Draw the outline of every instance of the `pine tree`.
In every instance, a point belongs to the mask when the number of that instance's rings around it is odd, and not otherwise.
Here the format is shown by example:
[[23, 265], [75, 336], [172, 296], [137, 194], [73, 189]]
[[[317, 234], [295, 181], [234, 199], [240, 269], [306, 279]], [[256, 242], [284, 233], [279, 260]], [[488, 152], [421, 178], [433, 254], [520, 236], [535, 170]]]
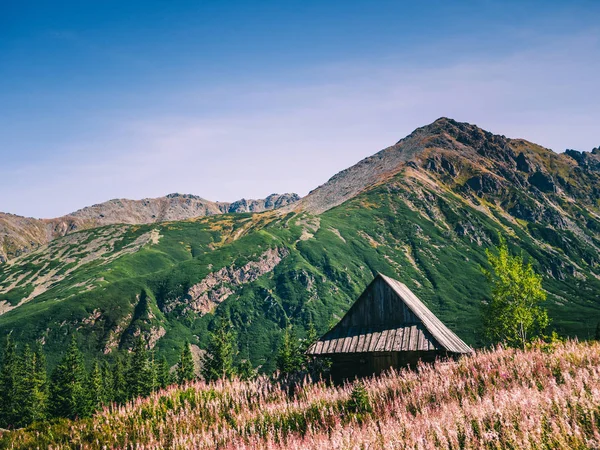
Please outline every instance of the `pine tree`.
[[202, 375], [206, 381], [212, 381], [225, 378], [229, 379], [236, 374], [233, 366], [234, 348], [233, 343], [234, 339], [230, 322], [222, 319], [214, 332], [210, 334], [207, 352], [204, 356], [203, 360]]
[[124, 404], [128, 399], [128, 395], [127, 380], [126, 375], [128, 372], [128, 358], [124, 360], [124, 359], [118, 356], [114, 364], [113, 375], [113, 395], [112, 400], [119, 404]]
[[20, 361], [16, 350], [16, 346], [9, 335], [7, 336], [2, 357], [2, 368], [0, 372], [0, 427], [5, 428], [15, 427], [20, 418], [19, 391], [19, 385]]
[[300, 345], [293, 332], [291, 326], [288, 326], [284, 331], [278, 353], [277, 358], [277, 370], [283, 375], [289, 375], [302, 370], [303, 356], [301, 352]]
[[26, 345], [21, 360], [21, 364], [19, 376], [18, 396], [19, 410], [19, 419], [16, 425], [21, 426], [25, 426], [35, 422], [41, 421], [46, 418], [47, 408], [46, 373], [45, 360], [40, 349], [35, 352], [31, 351], [29, 345]]
[[155, 360], [155, 356], [154, 352], [151, 352], [149, 358], [149, 384], [151, 392], [156, 392], [159, 388], [157, 374], [157, 361]]
[[46, 356], [45, 355], [42, 347], [38, 344], [34, 353], [35, 360], [34, 363], [35, 368], [34, 368], [36, 388], [36, 393], [39, 410], [39, 417], [34, 420], [42, 420], [48, 416], [49, 402], [49, 384], [47, 374]]
[[73, 335], [69, 346], [63, 359], [56, 368], [52, 376], [51, 397], [51, 406], [54, 417], [78, 418], [90, 416], [91, 412], [90, 401], [87, 390], [87, 375], [84, 364], [83, 356], [79, 350], [75, 336]]
[[169, 366], [165, 357], [164, 356], [157, 362], [156, 366], [157, 384], [160, 389], [163, 389], [167, 387], [171, 384], [171, 375]]
[[194, 363], [189, 343], [185, 341], [181, 354], [180, 359], [178, 363], [176, 368], [176, 372], [177, 382], [181, 385], [187, 382], [192, 381], [195, 377]]
[[152, 384], [149, 360], [145, 342], [140, 334], [136, 340], [132, 351], [130, 365], [127, 373], [128, 397], [131, 398], [135, 398], [141, 396], [146, 396], [150, 394], [152, 390]]
[[303, 361], [304, 369], [307, 370], [310, 375], [316, 378], [323, 375], [328, 369], [328, 363], [321, 358], [317, 358], [307, 355], [309, 348], [317, 341], [319, 336], [312, 320], [307, 331], [307, 337], [300, 342], [300, 351]]
[[108, 362], [104, 362], [102, 366], [102, 379], [103, 403], [108, 404], [115, 401], [114, 386], [114, 376], [113, 367]]
[[249, 359], [245, 359], [240, 362], [237, 371], [237, 373], [240, 379], [245, 380], [251, 380], [257, 377], [258, 372], [253, 366]]
[[306, 353], [313, 344], [317, 341], [318, 337], [317, 331], [312, 322], [310, 322], [309, 325], [306, 338], [300, 341], [300, 346], [299, 350], [303, 360], [304, 360], [306, 365], [309, 361], [306, 355]]
[[100, 365], [97, 360], [95, 360], [90, 373], [88, 377], [88, 382], [87, 382], [90, 401], [90, 407], [92, 411], [95, 411], [102, 407], [105, 403], [104, 390], [104, 385]]

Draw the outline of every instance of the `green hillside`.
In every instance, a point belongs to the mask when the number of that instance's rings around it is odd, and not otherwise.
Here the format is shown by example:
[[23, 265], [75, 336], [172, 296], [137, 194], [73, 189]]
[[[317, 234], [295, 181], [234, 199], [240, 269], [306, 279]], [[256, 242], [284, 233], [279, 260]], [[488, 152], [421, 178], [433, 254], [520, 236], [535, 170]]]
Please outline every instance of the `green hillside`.
[[[417, 198], [411, 190], [389, 192], [407, 185], [400, 175], [393, 184], [383, 185], [317, 217], [302, 213], [279, 217], [271, 213], [256, 215], [233, 215], [148, 226], [113, 226], [77, 233], [53, 243], [49, 248], [25, 257], [16, 264], [3, 267], [2, 286], [18, 276], [21, 286], [0, 297], [14, 304], [23, 296], [19, 291], [30, 292], [52, 271], [58, 279], [36, 298], [0, 316], [2, 334], [12, 330], [15, 340], [26, 342], [42, 338], [50, 355], [60, 353], [70, 333], [77, 332], [87, 353], [111, 352], [131, 346], [135, 331], [142, 330], [150, 341], [164, 332], [155, 347], [173, 361], [186, 338], [202, 346], [215, 314], [189, 309], [189, 290], [212, 273], [240, 270], [272, 248], [284, 256], [278, 264], [252, 281], [235, 283], [226, 277], [225, 286], [234, 291], [214, 312], [229, 315], [238, 333], [240, 357], [248, 356], [256, 364], [265, 364], [265, 371], [273, 367], [272, 355], [278, 343], [280, 330], [289, 322], [305, 327], [312, 320], [321, 332], [341, 316], [377, 271], [398, 278], [414, 290], [437, 315], [470, 344], [481, 345], [479, 306], [489, 293], [479, 265], [485, 264], [484, 248], [497, 240], [497, 232], [512, 233], [512, 243], [543, 263], [539, 270], [552, 263], [552, 255], [540, 248], [523, 227], [510, 225], [472, 208], [453, 194], [435, 196], [434, 204]], [[600, 281], [590, 276], [586, 282], [589, 291], [579, 289], [579, 279], [569, 277], [561, 281], [548, 276], [545, 286], [552, 294], [548, 303], [554, 327], [562, 334], [587, 338], [594, 329], [600, 313], [592, 289], [600, 289]], [[86, 245], [102, 240], [106, 253], [86, 263]], [[452, 231], [465, 218], [476, 225], [476, 235], [459, 235]], [[422, 216], [432, 206], [440, 215], [432, 219]], [[159, 236], [154, 242], [145, 236]], [[75, 264], [77, 269], [67, 274]]]
[[[522, 141], [513, 141], [444, 119], [407, 137], [420, 143], [422, 151], [392, 173], [374, 174], [378, 179], [339, 205], [318, 213], [305, 206], [257, 214], [231, 214], [147, 225], [114, 225], [73, 233], [0, 266], [0, 335], [12, 332], [16, 342], [43, 342], [52, 365], [75, 331], [85, 353], [110, 357], [131, 347], [135, 335], [142, 333], [149, 345], [174, 363], [185, 339], [203, 349], [207, 344], [207, 332], [218, 315], [229, 315], [237, 333], [238, 359], [248, 359], [267, 372], [274, 368], [274, 356], [283, 327], [292, 322], [301, 335], [311, 321], [321, 333], [338, 320], [378, 271], [406, 283], [447, 325], [469, 344], [482, 346], [480, 305], [490, 294], [480, 266], [486, 264], [485, 249], [498, 242], [499, 232], [508, 238], [509, 245], [533, 259], [549, 294], [546, 304], [552, 321], [551, 328], [563, 336], [592, 337], [600, 317], [599, 233], [597, 173], [581, 171], [573, 159]], [[348, 171], [331, 179], [326, 188], [335, 187], [344, 176], [360, 177]], [[553, 179], [560, 188], [546, 189]]]

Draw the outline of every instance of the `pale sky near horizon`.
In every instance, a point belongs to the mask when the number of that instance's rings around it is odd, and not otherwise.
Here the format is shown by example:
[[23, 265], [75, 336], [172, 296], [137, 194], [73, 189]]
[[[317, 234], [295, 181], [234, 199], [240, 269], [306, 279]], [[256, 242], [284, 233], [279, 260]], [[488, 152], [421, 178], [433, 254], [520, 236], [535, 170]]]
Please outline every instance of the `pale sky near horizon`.
[[189, 193], [220, 201], [263, 197], [274, 192], [296, 192], [303, 196], [341, 170], [401, 139], [413, 130], [443, 116], [475, 124], [497, 134], [525, 138], [560, 152], [568, 148], [588, 151], [600, 145], [600, 1], [508, 1], [490, 0], [405, 2], [401, 1], [157, 1], [26, 1], [0, 0], [0, 211], [35, 217], [54, 217], [113, 198], [158, 197], [172, 192]]

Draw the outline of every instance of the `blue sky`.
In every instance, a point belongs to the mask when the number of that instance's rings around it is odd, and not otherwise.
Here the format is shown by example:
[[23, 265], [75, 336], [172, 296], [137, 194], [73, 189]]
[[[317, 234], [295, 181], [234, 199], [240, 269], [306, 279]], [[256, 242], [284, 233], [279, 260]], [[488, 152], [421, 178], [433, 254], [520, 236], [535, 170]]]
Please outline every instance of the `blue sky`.
[[0, 211], [38, 217], [52, 217], [116, 197], [137, 198], [161, 196], [171, 192], [193, 193], [212, 200], [265, 197], [268, 193], [293, 191], [303, 195], [336, 173], [443, 115], [474, 123], [496, 133], [525, 138], [561, 152], [567, 147], [586, 151], [600, 144], [600, 21], [599, 1], [315, 1], [110, 1], [54, 1], [0, 0]]

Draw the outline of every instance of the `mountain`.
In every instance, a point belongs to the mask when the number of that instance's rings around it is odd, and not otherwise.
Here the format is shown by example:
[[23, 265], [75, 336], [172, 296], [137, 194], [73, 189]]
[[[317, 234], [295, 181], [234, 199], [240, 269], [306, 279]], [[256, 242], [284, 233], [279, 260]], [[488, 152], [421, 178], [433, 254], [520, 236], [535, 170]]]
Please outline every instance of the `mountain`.
[[207, 343], [207, 333], [218, 316], [229, 316], [238, 335], [238, 359], [249, 359], [265, 371], [272, 370], [282, 328], [292, 323], [300, 336], [312, 321], [321, 333], [340, 318], [375, 274], [382, 273], [402, 281], [454, 332], [471, 345], [482, 345], [480, 305], [491, 296], [481, 268], [486, 266], [485, 249], [497, 244], [501, 233], [513, 249], [534, 261], [536, 269], [543, 274], [552, 329], [565, 336], [592, 337], [600, 318], [600, 258], [600, 172], [596, 163], [598, 151], [556, 153], [528, 141], [492, 134], [473, 125], [442, 118], [335, 176], [299, 201], [264, 213], [216, 214], [185, 220], [171, 220], [141, 224], [113, 224], [72, 232], [0, 266], [0, 335], [12, 330], [16, 340], [43, 342], [52, 362], [63, 348], [70, 334], [76, 332], [87, 354], [104, 354], [108, 359], [130, 347], [134, 336], [142, 334], [150, 347], [174, 362], [184, 339], [194, 343], [200, 353]]
[[314, 190], [299, 203], [303, 209], [318, 214], [338, 205], [377, 184], [383, 183], [403, 170], [414, 169], [434, 181], [438, 180], [463, 196], [482, 195], [499, 197], [513, 186], [537, 198], [547, 198], [543, 194], [554, 192], [588, 203], [593, 203], [598, 198], [597, 185], [600, 168], [600, 148], [593, 149], [591, 153], [568, 150], [562, 155], [522, 139], [511, 139], [490, 133], [472, 125], [442, 118], [429, 125], [418, 129], [402, 140], [334, 176], [325, 184]]
[[0, 212], [0, 264], [11, 258], [30, 251], [56, 238], [78, 230], [113, 224], [143, 224], [176, 220], [183, 220], [202, 216], [238, 212], [261, 212], [281, 207], [297, 201], [300, 197], [296, 194], [272, 194], [264, 199], [254, 200], [241, 199], [232, 203], [224, 202], [213, 202], [194, 195], [173, 193], [163, 197], [138, 200], [116, 199], [81, 209], [65, 216], [53, 219], [33, 219]]

